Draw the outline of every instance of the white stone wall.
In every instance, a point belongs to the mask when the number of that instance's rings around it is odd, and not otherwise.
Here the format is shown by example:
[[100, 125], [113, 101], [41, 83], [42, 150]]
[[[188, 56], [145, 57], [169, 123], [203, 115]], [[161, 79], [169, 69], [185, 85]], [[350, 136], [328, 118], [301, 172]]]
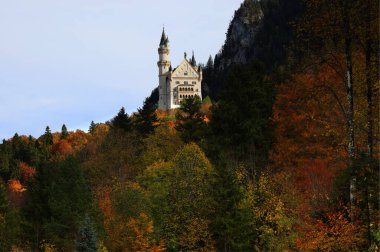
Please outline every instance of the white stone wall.
[[158, 67], [159, 69], [159, 109], [165, 110], [169, 109], [180, 108], [180, 102], [187, 97], [197, 95], [202, 99], [201, 92], [201, 88], [202, 74], [198, 72], [198, 67], [193, 67], [187, 59], [183, 59], [179, 66], [175, 70], [169, 71], [170, 63], [170, 48], [163, 46], [158, 49], [159, 55]]

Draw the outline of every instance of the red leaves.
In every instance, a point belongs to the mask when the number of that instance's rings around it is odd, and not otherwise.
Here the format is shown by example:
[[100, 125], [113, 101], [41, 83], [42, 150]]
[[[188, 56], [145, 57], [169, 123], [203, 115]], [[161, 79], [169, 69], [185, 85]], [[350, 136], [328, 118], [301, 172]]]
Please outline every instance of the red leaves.
[[321, 219], [315, 220], [310, 219], [310, 222], [303, 226], [298, 228], [299, 232], [299, 236], [296, 241], [297, 247], [302, 251], [318, 250], [325, 251], [356, 251], [357, 245], [363, 242], [362, 238], [360, 235], [360, 226], [352, 224], [349, 219], [349, 213], [346, 207], [342, 207], [342, 209], [336, 212], [330, 211], [324, 212], [323, 221]]
[[21, 162], [19, 163], [19, 167], [21, 174], [21, 175], [24, 181], [27, 181], [31, 179], [36, 173], [36, 169], [30, 166], [26, 163], [25, 162]]
[[314, 211], [320, 211], [326, 209], [328, 206], [328, 202], [330, 198], [330, 192], [332, 191], [333, 181], [334, 176], [331, 170], [327, 166], [326, 162], [319, 159], [311, 160], [305, 162], [303, 168], [299, 169], [297, 173], [295, 174], [296, 178], [296, 185], [299, 191], [303, 193], [304, 199], [310, 203]]
[[275, 168], [280, 169], [289, 169], [302, 168], [308, 160], [317, 158], [325, 161], [328, 166], [333, 162], [335, 167], [342, 167], [342, 157], [347, 155], [344, 147], [345, 137], [345, 118], [340, 106], [344, 96], [344, 86], [338, 74], [330, 66], [322, 66], [317, 74], [313, 73], [298, 74], [294, 76], [292, 80], [279, 86], [277, 92], [276, 101], [273, 107], [273, 119], [275, 126], [275, 131], [276, 143], [270, 154], [270, 158], [274, 163]]
[[72, 154], [73, 153], [73, 149], [71, 144], [66, 140], [60, 140], [60, 141], [53, 145], [53, 147], [52, 151], [57, 155], [66, 157], [67, 156]]
[[345, 104], [345, 93], [343, 80], [331, 66], [323, 65], [315, 72], [311, 72], [295, 75], [291, 81], [282, 84], [278, 87], [276, 99], [273, 109], [275, 128], [275, 133], [276, 142], [270, 154], [274, 169], [291, 175], [283, 186], [288, 188], [284, 190], [284, 198], [291, 202], [297, 202], [286, 210], [295, 214], [298, 220], [296, 227], [298, 239], [296, 244], [301, 251], [314, 250], [320, 250], [327, 251], [337, 249], [350, 250], [352, 243], [351, 238], [356, 239], [355, 233], [357, 229], [349, 222], [346, 209], [338, 211], [331, 209], [331, 195], [335, 174], [346, 168], [347, 152], [345, 148], [346, 144], [345, 131], [346, 131], [344, 110]]

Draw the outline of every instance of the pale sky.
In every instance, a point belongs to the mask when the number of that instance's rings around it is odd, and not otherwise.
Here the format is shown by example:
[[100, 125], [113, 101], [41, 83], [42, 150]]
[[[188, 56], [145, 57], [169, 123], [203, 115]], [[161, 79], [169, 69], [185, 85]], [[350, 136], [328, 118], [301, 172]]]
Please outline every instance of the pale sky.
[[91, 120], [101, 123], [112, 118], [123, 105], [130, 114], [140, 107], [145, 97], [158, 85], [157, 52], [163, 25], [171, 43], [171, 61], [174, 68], [180, 63], [185, 50], [189, 56], [194, 49], [197, 62], [205, 63], [210, 55], [216, 55], [224, 42], [228, 25], [235, 11], [243, 0], [195, 0], [189, 1], [159, 0], [0, 0], [0, 139], [9, 138], [15, 134], [41, 136], [48, 124], [53, 131], [60, 131], [62, 124], [66, 124], [69, 130], [82, 129], [87, 130]]

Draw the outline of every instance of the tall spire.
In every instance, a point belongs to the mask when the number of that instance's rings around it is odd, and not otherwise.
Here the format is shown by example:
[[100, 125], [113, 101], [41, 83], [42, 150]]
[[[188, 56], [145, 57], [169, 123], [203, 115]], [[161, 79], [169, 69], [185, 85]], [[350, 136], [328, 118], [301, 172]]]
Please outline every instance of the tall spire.
[[191, 61], [192, 66], [194, 66], [195, 68], [196, 64], [196, 59], [195, 61], [194, 51], [192, 51], [192, 57], [190, 63]]
[[160, 42], [160, 46], [163, 45], [164, 45], [168, 42], [168, 38], [165, 33], [164, 26], [163, 29], [162, 34]]
[[166, 37], [164, 26], [163, 29], [162, 34], [160, 42], [160, 46], [168, 46], [169, 42], [169, 39], [167, 35]]

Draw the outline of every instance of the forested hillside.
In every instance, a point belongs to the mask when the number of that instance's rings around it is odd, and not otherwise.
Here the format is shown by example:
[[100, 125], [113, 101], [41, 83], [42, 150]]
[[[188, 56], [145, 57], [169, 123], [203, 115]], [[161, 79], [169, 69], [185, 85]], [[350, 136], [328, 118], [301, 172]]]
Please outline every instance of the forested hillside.
[[39, 138], [17, 135], [0, 143], [0, 251], [328, 251], [378, 251], [380, 247], [379, 172], [380, 146], [379, 123], [379, 7], [377, 1], [277, 0], [246, 0], [235, 13], [221, 51], [204, 66], [205, 97], [202, 102], [198, 97], [186, 99], [178, 110], [162, 111], [157, 109], [157, 91], [153, 91], [136, 113], [128, 115], [123, 107], [109, 122], [90, 123], [88, 132], [70, 131], [63, 124], [61, 132], [51, 132], [49, 126]]

